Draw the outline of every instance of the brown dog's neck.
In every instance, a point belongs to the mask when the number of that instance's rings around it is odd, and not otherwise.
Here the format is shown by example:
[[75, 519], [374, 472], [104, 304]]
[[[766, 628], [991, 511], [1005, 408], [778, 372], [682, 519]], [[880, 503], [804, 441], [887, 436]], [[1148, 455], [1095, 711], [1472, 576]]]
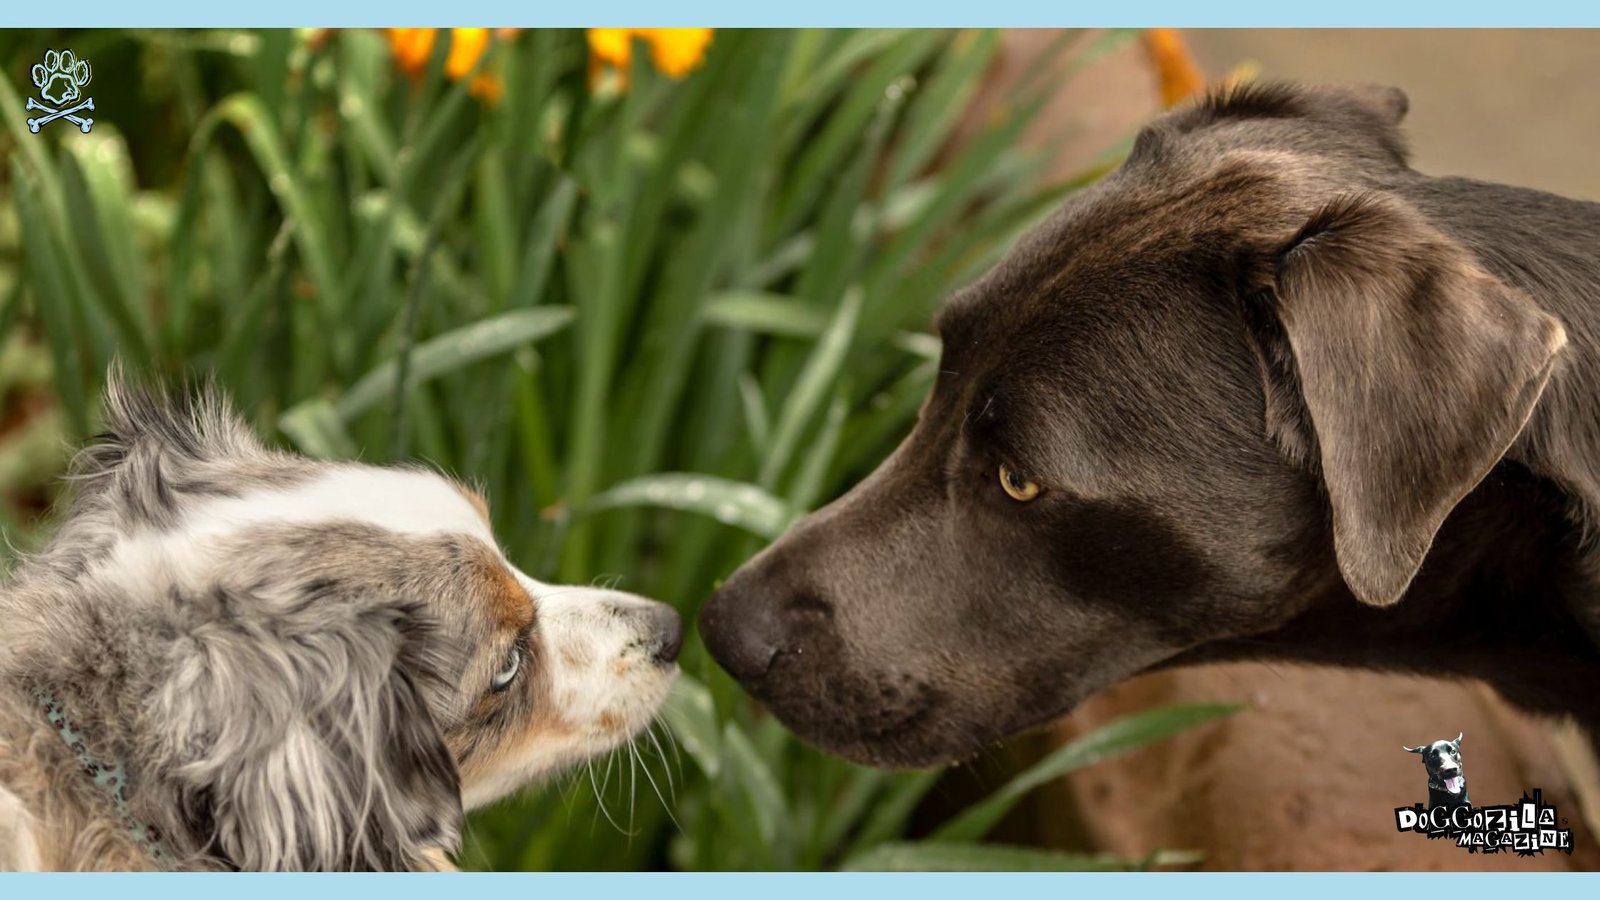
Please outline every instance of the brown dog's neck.
[[1447, 519], [1421, 571], [1402, 600], [1389, 608], [1361, 605], [1336, 578], [1300, 616], [1267, 633], [1215, 642], [1186, 651], [1161, 666], [1260, 659], [1378, 669], [1431, 676], [1480, 678], [1498, 689], [1507, 699], [1534, 712], [1572, 715], [1591, 726], [1600, 724], [1600, 700], [1588, 686], [1600, 682], [1600, 648], [1573, 611], [1583, 605], [1574, 599], [1594, 596], [1595, 582], [1584, 574], [1563, 491], [1519, 464], [1507, 462], [1498, 467]]
[[1375, 609], [1358, 603], [1334, 571], [1303, 614], [1271, 632], [1205, 645], [1180, 655], [1168, 664], [1266, 658], [1485, 680], [1513, 702], [1536, 712], [1573, 715], [1593, 727], [1600, 726], [1600, 700], [1588, 687], [1600, 680], [1600, 524], [1600, 443], [1593, 441], [1593, 423], [1600, 422], [1600, 333], [1592, 324], [1593, 285], [1600, 282], [1600, 260], [1592, 252], [1593, 235], [1600, 234], [1600, 206], [1505, 186], [1451, 179], [1417, 178], [1398, 189], [1435, 224], [1463, 243], [1485, 269], [1527, 293], [1539, 308], [1563, 322], [1567, 338], [1530, 419], [1500, 464], [1459, 504], [1442, 526], [1415, 581], [1395, 606]]

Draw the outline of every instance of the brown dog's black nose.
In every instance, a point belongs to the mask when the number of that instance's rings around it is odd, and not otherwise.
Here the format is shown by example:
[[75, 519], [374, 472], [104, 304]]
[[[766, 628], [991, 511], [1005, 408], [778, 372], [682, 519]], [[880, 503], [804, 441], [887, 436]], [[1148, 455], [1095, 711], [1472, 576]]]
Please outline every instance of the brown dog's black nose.
[[761, 680], [770, 667], [779, 645], [780, 627], [776, 613], [777, 604], [762, 592], [746, 589], [749, 579], [742, 579], [736, 576], [715, 593], [702, 609], [699, 619], [701, 635], [712, 657], [738, 680], [748, 685]]

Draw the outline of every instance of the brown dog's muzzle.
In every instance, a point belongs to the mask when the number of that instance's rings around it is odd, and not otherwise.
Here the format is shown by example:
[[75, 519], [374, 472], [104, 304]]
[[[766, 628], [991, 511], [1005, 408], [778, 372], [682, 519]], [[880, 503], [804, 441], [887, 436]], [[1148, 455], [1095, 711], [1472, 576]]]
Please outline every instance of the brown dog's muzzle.
[[[715, 593], [701, 613], [700, 622], [701, 633], [708, 650], [718, 663], [741, 682], [757, 681], [765, 675], [776, 653], [778, 644], [774, 617], [768, 603], [752, 603], [745, 599], [731, 583]], [[735, 617], [734, 609], [744, 609], [744, 615]]]
[[700, 615], [700, 630], [707, 649], [716, 661], [747, 688], [759, 693], [758, 686], [770, 670], [780, 648], [789, 641], [784, 612], [795, 595], [783, 583], [783, 579], [769, 576], [764, 560], [742, 566], [708, 601]]

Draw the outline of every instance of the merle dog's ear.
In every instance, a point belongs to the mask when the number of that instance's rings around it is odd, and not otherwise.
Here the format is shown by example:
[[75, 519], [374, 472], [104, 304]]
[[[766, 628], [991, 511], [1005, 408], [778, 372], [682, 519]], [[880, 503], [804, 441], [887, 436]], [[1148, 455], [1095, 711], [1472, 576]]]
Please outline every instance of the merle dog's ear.
[[168, 760], [161, 770], [176, 772], [184, 817], [192, 823], [195, 841], [241, 869], [305, 871], [431, 869], [458, 846], [462, 815], [457, 768], [425, 697], [446, 695], [451, 661], [437, 657], [432, 629], [415, 605], [371, 599], [324, 580], [275, 596], [253, 596], [221, 588], [186, 604], [185, 622], [169, 653], [171, 664], [150, 710]]
[[1389, 125], [1399, 125], [1409, 110], [1409, 97], [1398, 87], [1379, 85], [1353, 85], [1339, 89], [1355, 102]]
[[[1417, 211], [1393, 199], [1362, 194], [1339, 199], [1318, 212], [1277, 258], [1272, 287], [1276, 324], [1288, 348], [1280, 361], [1297, 382], [1307, 427], [1331, 505], [1336, 558], [1345, 581], [1359, 601], [1384, 607], [1398, 601], [1412, 581], [1445, 517], [1501, 458], [1531, 415], [1566, 338], [1561, 322], [1539, 310], [1528, 296], [1485, 271], [1468, 250], [1433, 227]], [[1269, 417], [1276, 414], [1269, 387]]]
[[261, 452], [261, 444], [233, 409], [223, 392], [210, 381], [199, 381], [170, 393], [127, 376], [120, 364], [111, 365], [102, 397], [102, 429], [74, 459], [73, 478], [83, 489], [113, 491], [121, 500], [117, 508], [139, 520], [160, 522], [174, 504], [170, 484], [176, 471], [189, 463]]
[[119, 362], [114, 362], [108, 370], [102, 397], [104, 428], [91, 448], [112, 455], [143, 443], [157, 445], [172, 453], [193, 458], [215, 457], [258, 448], [259, 444], [248, 427], [235, 412], [222, 389], [210, 378], [197, 378], [168, 391], [130, 376]]

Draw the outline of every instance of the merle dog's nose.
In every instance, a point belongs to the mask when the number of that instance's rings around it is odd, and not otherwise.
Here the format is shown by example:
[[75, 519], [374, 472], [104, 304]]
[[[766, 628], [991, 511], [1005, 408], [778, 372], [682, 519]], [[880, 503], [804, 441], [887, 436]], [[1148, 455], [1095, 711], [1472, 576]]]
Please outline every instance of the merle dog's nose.
[[781, 636], [777, 598], [759, 586], [759, 580], [738, 573], [718, 590], [702, 609], [699, 619], [701, 635], [711, 656], [739, 681], [747, 685], [758, 682], [765, 676], [777, 652]]
[[656, 645], [653, 657], [661, 665], [671, 665], [677, 660], [683, 641], [683, 626], [681, 617], [673, 608], [664, 604], [657, 604], [652, 613]]

